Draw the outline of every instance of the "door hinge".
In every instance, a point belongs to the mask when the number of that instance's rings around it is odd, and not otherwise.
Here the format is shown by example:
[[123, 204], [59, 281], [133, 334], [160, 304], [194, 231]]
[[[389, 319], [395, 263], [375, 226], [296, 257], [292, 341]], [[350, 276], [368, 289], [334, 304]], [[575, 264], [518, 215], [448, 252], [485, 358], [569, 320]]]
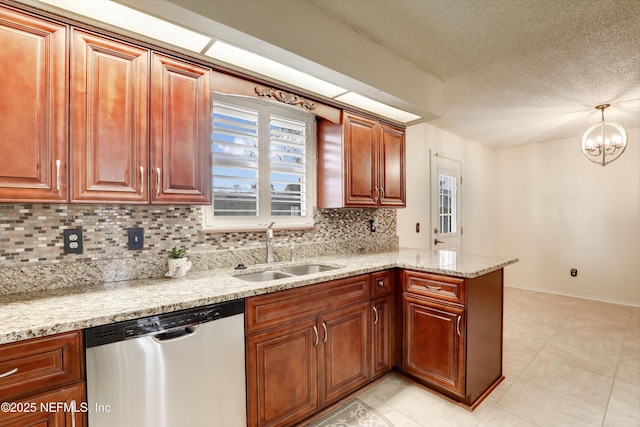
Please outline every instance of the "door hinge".
[[461, 175], [460, 179], [460, 183], [462, 186], [463, 182], [463, 178]]
[[463, 228], [461, 225], [460, 229], [460, 233], [462, 236], [463, 232]]

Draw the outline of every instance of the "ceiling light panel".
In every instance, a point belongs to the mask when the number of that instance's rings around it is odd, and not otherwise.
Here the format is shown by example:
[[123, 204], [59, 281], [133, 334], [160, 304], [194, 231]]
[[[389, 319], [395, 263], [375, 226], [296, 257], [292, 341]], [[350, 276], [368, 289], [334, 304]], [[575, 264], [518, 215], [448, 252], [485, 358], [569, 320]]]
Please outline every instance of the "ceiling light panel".
[[108, 0], [40, 0], [41, 2], [85, 16], [118, 27], [176, 46], [196, 52], [201, 52], [211, 40], [211, 38], [184, 28]]
[[317, 78], [256, 54], [217, 40], [205, 54], [208, 56], [278, 80], [310, 91], [331, 98], [347, 92], [347, 90]]
[[342, 95], [335, 97], [336, 100], [388, 118], [403, 123], [408, 123], [422, 118], [416, 115], [379, 102], [353, 92], [349, 92]]

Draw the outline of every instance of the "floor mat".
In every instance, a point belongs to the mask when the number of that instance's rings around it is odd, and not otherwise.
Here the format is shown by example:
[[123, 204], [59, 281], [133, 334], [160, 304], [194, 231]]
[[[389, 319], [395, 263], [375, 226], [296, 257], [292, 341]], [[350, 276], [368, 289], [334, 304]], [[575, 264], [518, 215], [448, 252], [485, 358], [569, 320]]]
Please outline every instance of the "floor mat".
[[356, 398], [347, 402], [322, 418], [309, 425], [309, 427], [393, 427], [393, 424], [375, 410]]

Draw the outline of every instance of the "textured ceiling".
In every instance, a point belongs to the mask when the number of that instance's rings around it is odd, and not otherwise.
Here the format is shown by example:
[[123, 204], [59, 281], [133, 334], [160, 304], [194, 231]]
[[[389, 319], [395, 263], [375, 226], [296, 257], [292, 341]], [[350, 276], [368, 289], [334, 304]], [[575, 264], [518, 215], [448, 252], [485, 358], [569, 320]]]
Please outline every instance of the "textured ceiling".
[[429, 123], [477, 142], [495, 147], [577, 137], [590, 125], [600, 120], [600, 113], [593, 107], [604, 102], [613, 104], [605, 113], [606, 120], [616, 121], [628, 128], [640, 128], [640, 0], [307, 0], [324, 13], [341, 21], [356, 31], [444, 81], [444, 109], [442, 117]]

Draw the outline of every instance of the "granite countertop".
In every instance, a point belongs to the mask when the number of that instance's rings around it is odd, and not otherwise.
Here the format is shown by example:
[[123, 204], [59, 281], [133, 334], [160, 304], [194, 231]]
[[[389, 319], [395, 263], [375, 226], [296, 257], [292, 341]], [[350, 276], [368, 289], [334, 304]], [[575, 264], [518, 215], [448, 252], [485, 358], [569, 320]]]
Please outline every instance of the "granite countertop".
[[[142, 317], [236, 299], [397, 267], [466, 278], [474, 278], [505, 267], [518, 261], [515, 257], [464, 254], [448, 251], [432, 251], [409, 249], [402, 249], [393, 252], [359, 255], [315, 257], [293, 262], [254, 266], [246, 270], [222, 269], [188, 274], [181, 279], [148, 279], [106, 283], [100, 286], [73, 287], [29, 293], [0, 295], [0, 344]], [[264, 282], [249, 282], [233, 277], [239, 274], [311, 263], [340, 267], [330, 271]]]

